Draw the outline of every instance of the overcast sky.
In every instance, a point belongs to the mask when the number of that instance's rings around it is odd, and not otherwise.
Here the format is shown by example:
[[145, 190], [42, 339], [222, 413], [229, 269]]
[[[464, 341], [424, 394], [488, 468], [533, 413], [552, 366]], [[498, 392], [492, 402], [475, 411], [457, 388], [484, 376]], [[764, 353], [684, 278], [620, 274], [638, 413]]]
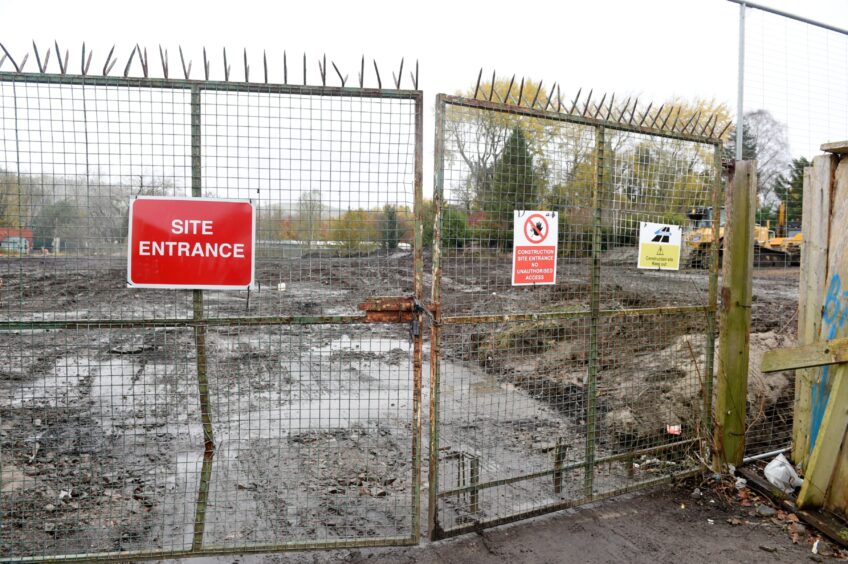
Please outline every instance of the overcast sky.
[[[0, 0], [0, 40], [19, 61], [35, 39], [43, 51], [57, 39], [62, 49], [71, 49], [71, 69], [79, 69], [79, 52], [82, 40], [95, 52], [92, 67], [101, 69], [107, 52], [114, 43], [120, 61], [112, 74], [119, 74], [134, 43], [147, 47], [157, 76], [160, 72], [156, 45], [169, 48], [172, 69], [178, 66], [177, 45], [182, 45], [187, 57], [194, 61], [194, 78], [201, 73], [201, 48], [205, 45], [212, 58], [212, 78], [223, 78], [221, 48], [226, 46], [235, 78], [242, 78], [242, 48], [247, 48], [254, 79], [260, 79], [262, 50], [267, 51], [272, 81], [282, 80], [282, 52], [288, 50], [290, 76], [302, 77], [301, 58], [306, 51], [310, 84], [319, 82], [317, 61], [325, 52], [355, 83], [361, 54], [379, 61], [384, 84], [405, 56], [404, 87], [410, 87], [408, 70], [419, 60], [421, 89], [425, 91], [425, 179], [432, 168], [432, 100], [439, 91], [449, 93], [472, 86], [482, 66], [485, 76], [515, 74], [562, 84], [563, 96], [573, 96], [579, 86], [660, 103], [673, 96], [711, 98], [735, 106], [737, 70], [738, 5], [722, 0], [609, 0], [518, 3], [421, 1], [271, 2], [195, 2], [147, 0], [143, 2], [27, 1]], [[844, 0], [760, 0], [764, 4], [848, 29], [848, 3]], [[370, 65], [366, 65], [366, 85], [377, 85]], [[331, 69], [330, 85], [340, 84]], [[844, 76], [848, 58], [839, 70]], [[55, 54], [50, 63], [55, 72]], [[32, 55], [28, 67], [35, 68]]]

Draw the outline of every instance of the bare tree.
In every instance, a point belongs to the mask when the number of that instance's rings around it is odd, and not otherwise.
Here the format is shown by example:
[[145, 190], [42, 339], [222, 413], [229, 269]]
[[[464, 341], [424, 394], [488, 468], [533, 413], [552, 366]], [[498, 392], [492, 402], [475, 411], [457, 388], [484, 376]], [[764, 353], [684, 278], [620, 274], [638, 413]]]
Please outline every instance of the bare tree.
[[[789, 170], [791, 162], [786, 125], [775, 119], [769, 111], [761, 109], [755, 111], [747, 112], [744, 117], [743, 128], [743, 160], [757, 160], [758, 193], [761, 205], [765, 205], [776, 199], [775, 190], [781, 177]], [[736, 135], [735, 131], [728, 141], [725, 151], [725, 155], [732, 159], [735, 152]]]
[[310, 190], [302, 193], [298, 201], [298, 224], [299, 238], [306, 241], [307, 248], [311, 248], [313, 242], [317, 240], [319, 235], [323, 209], [324, 209], [321, 199], [321, 194], [319, 190]]

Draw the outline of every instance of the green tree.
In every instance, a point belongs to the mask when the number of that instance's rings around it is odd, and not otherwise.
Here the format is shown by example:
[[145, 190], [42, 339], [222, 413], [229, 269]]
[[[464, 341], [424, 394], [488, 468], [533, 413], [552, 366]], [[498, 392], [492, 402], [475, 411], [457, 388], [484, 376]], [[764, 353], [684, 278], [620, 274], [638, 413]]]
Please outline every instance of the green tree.
[[374, 214], [361, 210], [349, 210], [331, 223], [331, 238], [338, 243], [340, 248], [348, 252], [370, 250], [377, 246], [373, 243], [378, 238], [376, 222], [374, 220]]
[[783, 174], [777, 180], [775, 184], [775, 196], [786, 205], [786, 220], [788, 224], [800, 224], [802, 215], [803, 187], [804, 169], [811, 166], [811, 162], [803, 156], [792, 160], [792, 162], [788, 180]]
[[[496, 163], [504, 150], [513, 130], [519, 127], [523, 132], [525, 141], [539, 169], [545, 168], [546, 144], [550, 142], [552, 133], [543, 120], [510, 113], [473, 110], [457, 106], [448, 106], [445, 118], [445, 127], [448, 140], [447, 158], [458, 156], [469, 172], [465, 181], [456, 188], [451, 200], [468, 212], [483, 209], [485, 200], [490, 199]], [[531, 80], [523, 80], [523, 91], [519, 81], [496, 78], [491, 101], [517, 104], [520, 92], [522, 105], [528, 105], [533, 100], [546, 102], [549, 94], [539, 83]], [[492, 88], [492, 82], [480, 83], [478, 99], [487, 99]], [[473, 85], [464, 92], [456, 93], [470, 98], [476, 93]]]
[[[42, 207], [33, 220], [34, 248], [49, 248], [56, 252], [63, 250], [77, 250], [83, 247], [85, 240], [89, 236], [86, 232], [83, 210], [67, 199]], [[58, 239], [61, 249], [53, 248], [54, 239]]]
[[501, 154], [494, 167], [491, 196], [482, 204], [486, 214], [485, 225], [490, 245], [507, 248], [511, 245], [512, 237], [513, 211], [537, 209], [541, 202], [542, 182], [534, 167], [534, 158], [530, 152], [524, 132], [516, 127], [512, 131]]
[[389, 251], [397, 249], [400, 241], [400, 227], [398, 219], [397, 207], [387, 204], [383, 210], [381, 230], [381, 244], [384, 249]]
[[464, 247], [469, 237], [469, 233], [467, 217], [466, 213], [462, 210], [452, 206], [446, 206], [442, 211], [442, 225], [441, 236], [443, 248], [460, 248]]
[[0, 171], [0, 227], [22, 228], [20, 213], [22, 206], [22, 189], [15, 176]]

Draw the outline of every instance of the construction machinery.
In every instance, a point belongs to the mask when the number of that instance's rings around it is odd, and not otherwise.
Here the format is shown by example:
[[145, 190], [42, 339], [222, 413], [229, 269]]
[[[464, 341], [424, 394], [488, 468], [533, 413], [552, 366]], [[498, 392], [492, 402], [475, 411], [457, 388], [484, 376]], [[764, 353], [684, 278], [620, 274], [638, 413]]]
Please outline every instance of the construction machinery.
[[[771, 231], [768, 224], [765, 226], [755, 225], [753, 229], [754, 241], [754, 265], [759, 267], [770, 266], [798, 266], [800, 262], [800, 251], [802, 240], [800, 228], [796, 229], [787, 225], [785, 204], [781, 203], [778, 212], [777, 232]], [[692, 208], [687, 215], [692, 222], [690, 230], [683, 240], [689, 252], [688, 261], [689, 266], [695, 268], [707, 268], [713, 240], [713, 209], [709, 207]], [[720, 210], [719, 227], [719, 258], [721, 261], [726, 216], [724, 208]]]

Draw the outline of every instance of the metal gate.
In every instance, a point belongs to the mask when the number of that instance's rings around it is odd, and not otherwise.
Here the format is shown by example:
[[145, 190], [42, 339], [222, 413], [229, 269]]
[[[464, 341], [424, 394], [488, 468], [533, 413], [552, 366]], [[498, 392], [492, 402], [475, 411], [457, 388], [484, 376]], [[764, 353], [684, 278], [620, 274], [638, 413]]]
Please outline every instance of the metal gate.
[[[531, 103], [524, 86], [480, 84], [473, 98], [438, 95], [436, 106], [435, 184], [436, 225], [431, 296], [435, 318], [431, 334], [429, 520], [430, 538], [441, 538], [587, 502], [655, 484], [696, 469], [710, 429], [718, 256], [717, 245], [687, 253], [693, 232], [692, 210], [720, 209], [721, 135], [718, 119], [671, 107], [654, 109], [589, 98], [565, 103], [538, 88]], [[517, 288], [511, 285], [513, 210], [546, 210], [558, 213], [559, 231], [556, 285]], [[680, 271], [638, 270], [639, 222], [683, 225], [686, 229]], [[700, 220], [718, 240], [718, 221]]]
[[[0, 252], [0, 453], [2, 469], [0, 548], [4, 560], [95, 561], [293, 549], [415, 544], [419, 537], [422, 247], [421, 210], [422, 99], [415, 70], [413, 90], [402, 90], [400, 70], [392, 88], [365, 88], [364, 60], [357, 85], [328, 86], [327, 59], [318, 62], [322, 85], [307, 86], [305, 55], [302, 85], [288, 84], [288, 64], [279, 64], [280, 84], [268, 83], [269, 65], [251, 79], [246, 52], [243, 76], [236, 79], [224, 56], [223, 81], [211, 80], [205, 50], [201, 80], [190, 79], [191, 65], [181, 58], [183, 79], [168, 78], [168, 54], [159, 50], [163, 78], [155, 78], [146, 50], [132, 49], [122, 77], [109, 76], [115, 61], [110, 51], [101, 76], [90, 74], [84, 46], [81, 75], [71, 75], [67, 56], [58, 58], [59, 74], [51, 74], [36, 52], [37, 73], [23, 73], [24, 60], [7, 57], [15, 72], [0, 72], [0, 226], [5, 243]], [[257, 289], [232, 292], [129, 289], [126, 280], [127, 210], [131, 198], [142, 195], [251, 199], [257, 207]], [[127, 77], [139, 64], [144, 78]]]

